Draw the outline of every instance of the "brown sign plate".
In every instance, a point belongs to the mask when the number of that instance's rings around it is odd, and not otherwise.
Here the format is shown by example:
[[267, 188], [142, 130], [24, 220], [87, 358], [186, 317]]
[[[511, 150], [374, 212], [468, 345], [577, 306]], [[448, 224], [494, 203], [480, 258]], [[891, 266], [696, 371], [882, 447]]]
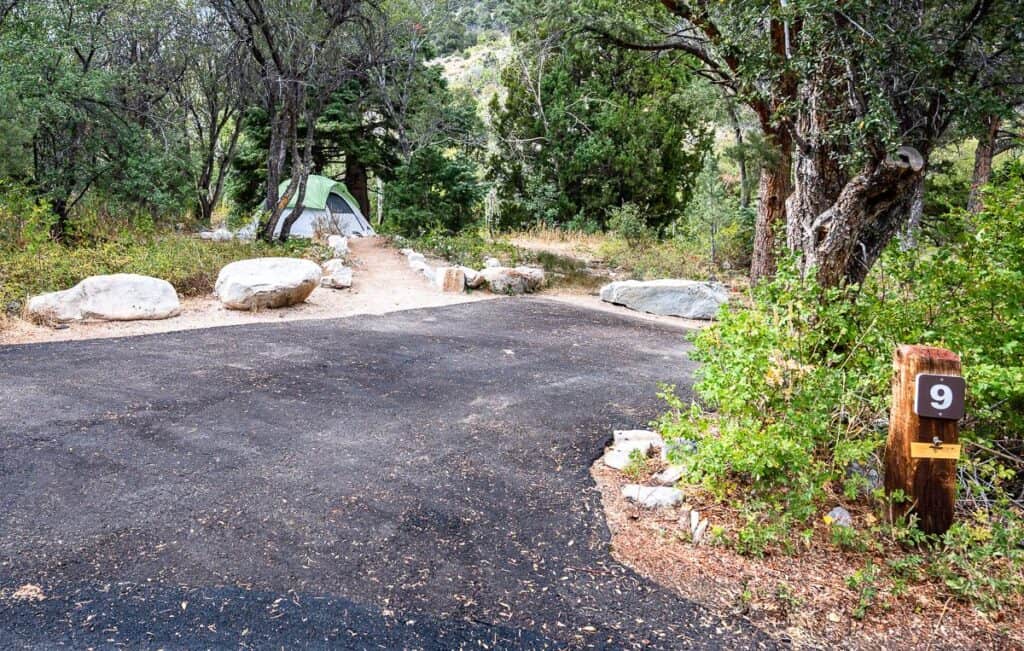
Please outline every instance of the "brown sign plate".
[[963, 377], [926, 374], [919, 374], [916, 378], [914, 411], [919, 417], [953, 420], [960, 420], [964, 415], [966, 386]]

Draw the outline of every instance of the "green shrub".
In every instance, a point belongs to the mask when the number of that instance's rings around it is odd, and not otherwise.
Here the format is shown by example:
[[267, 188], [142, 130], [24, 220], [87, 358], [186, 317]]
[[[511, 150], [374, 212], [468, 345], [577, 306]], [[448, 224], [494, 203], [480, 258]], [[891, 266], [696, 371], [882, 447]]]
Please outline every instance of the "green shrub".
[[[985, 212], [973, 216], [959, 211], [950, 217], [963, 223], [963, 235], [937, 251], [888, 251], [863, 287], [824, 290], [797, 274], [794, 263], [783, 264], [777, 278], [754, 289], [750, 306], [736, 305], [724, 311], [719, 322], [696, 335], [694, 358], [702, 362], [696, 387], [702, 405], [685, 405], [668, 394], [671, 410], [658, 422], [664, 436], [699, 440], [698, 450], [686, 459], [691, 478], [736, 507], [748, 523], [736, 533], [733, 543], [747, 553], [794, 549], [836, 494], [884, 510], [885, 502], [864, 495], [864, 479], [851, 471], [853, 464], [873, 467], [887, 430], [892, 350], [901, 343], [940, 345], [960, 353], [968, 386], [968, 417], [961, 435], [967, 455], [962, 461], [961, 507], [984, 521], [983, 534], [976, 534], [977, 524], [958, 523], [942, 538], [927, 540], [910, 526], [872, 532], [895, 543], [934, 546], [932, 570], [952, 594], [990, 607], [998, 601], [993, 594], [1024, 594], [1024, 539], [1019, 496], [1024, 494], [1024, 476], [1011, 451], [1024, 449], [1024, 163], [1004, 169], [1003, 178], [988, 192]], [[867, 542], [842, 535], [832, 542], [861, 550]], [[975, 534], [984, 536], [985, 545], [965, 543]]]
[[385, 227], [390, 231], [406, 236], [417, 236], [432, 232], [455, 234], [472, 224], [479, 216], [484, 190], [476, 175], [476, 170], [472, 162], [464, 159], [453, 160], [438, 148], [429, 147], [417, 150], [409, 162], [396, 169], [394, 180], [387, 184]]
[[654, 240], [654, 232], [648, 227], [639, 207], [631, 203], [609, 209], [608, 227], [616, 235], [632, 246]]

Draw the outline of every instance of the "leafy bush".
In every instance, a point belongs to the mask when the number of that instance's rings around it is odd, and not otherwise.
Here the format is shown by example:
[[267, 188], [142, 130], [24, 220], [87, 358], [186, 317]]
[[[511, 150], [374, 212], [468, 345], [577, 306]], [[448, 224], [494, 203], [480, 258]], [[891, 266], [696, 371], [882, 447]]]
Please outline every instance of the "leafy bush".
[[[1024, 163], [1007, 167], [1000, 182], [989, 190], [986, 212], [975, 216], [960, 212], [953, 216], [965, 224], [961, 238], [935, 251], [889, 251], [863, 287], [825, 290], [798, 275], [793, 264], [785, 264], [775, 280], [755, 288], [750, 306], [736, 306], [724, 311], [720, 322], [696, 335], [694, 357], [703, 363], [696, 387], [704, 406], [687, 406], [668, 394], [672, 410], [659, 421], [664, 436], [699, 440], [698, 450], [686, 458], [690, 476], [724, 500], [733, 501], [746, 522], [732, 542], [747, 553], [797, 549], [808, 538], [826, 499], [843, 493], [847, 501], [864, 500], [865, 506], [885, 507], [878, 494], [872, 502], [864, 477], [852, 469], [873, 466], [886, 436], [893, 348], [902, 343], [923, 343], [949, 348], [960, 353], [968, 386], [968, 417], [962, 435], [968, 455], [962, 462], [961, 509], [975, 512], [976, 522], [960, 522], [939, 540], [928, 540], [914, 533], [891, 534], [894, 540], [931, 545], [940, 551], [930, 569], [955, 596], [992, 604], [993, 590], [1024, 594], [1024, 529], [1020, 517], [1024, 480], [1014, 459], [1024, 447]], [[865, 541], [844, 541], [855, 547]]]
[[654, 240], [654, 233], [647, 225], [638, 206], [631, 203], [627, 203], [621, 206], [613, 208], [608, 211], [609, 216], [608, 223], [609, 228], [613, 233], [633, 246]]
[[752, 250], [755, 211], [750, 207], [741, 207], [739, 200], [722, 181], [719, 162], [715, 157], [708, 155], [703, 173], [698, 179], [694, 199], [687, 207], [684, 221], [685, 236], [695, 249], [700, 251], [708, 258], [712, 269], [749, 269]]

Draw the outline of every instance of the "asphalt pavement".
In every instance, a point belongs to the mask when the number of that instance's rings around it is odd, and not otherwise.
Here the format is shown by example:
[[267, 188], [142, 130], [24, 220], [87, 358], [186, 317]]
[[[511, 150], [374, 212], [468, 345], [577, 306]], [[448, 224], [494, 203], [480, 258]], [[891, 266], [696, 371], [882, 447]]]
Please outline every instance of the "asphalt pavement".
[[[750, 623], [691, 604], [614, 561], [609, 551], [610, 537], [589, 469], [616, 428], [640, 428], [659, 413], [658, 383], [673, 383], [686, 395], [693, 376], [683, 332], [669, 327], [540, 299], [503, 299], [446, 307], [343, 319], [229, 327], [140, 337], [0, 347], [0, 646], [19, 648], [384, 648], [390, 649], [751, 648], [772, 644]], [[41, 587], [45, 600], [14, 599], [12, 592], [26, 583]]]

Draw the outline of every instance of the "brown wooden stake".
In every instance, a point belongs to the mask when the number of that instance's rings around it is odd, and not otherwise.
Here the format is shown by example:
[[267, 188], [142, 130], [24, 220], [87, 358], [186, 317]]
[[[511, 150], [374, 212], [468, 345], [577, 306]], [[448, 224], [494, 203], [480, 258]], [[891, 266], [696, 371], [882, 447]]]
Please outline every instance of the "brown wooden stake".
[[948, 350], [930, 347], [905, 345], [898, 348], [894, 354], [893, 396], [888, 439], [885, 454], [885, 488], [887, 493], [902, 489], [908, 501], [893, 506], [895, 516], [904, 515], [912, 511], [918, 515], [920, 529], [926, 533], [943, 534], [953, 523], [956, 486], [956, 460], [947, 458], [922, 458], [921, 452], [925, 446], [915, 446], [917, 456], [912, 455], [912, 443], [932, 444], [936, 438], [942, 442], [943, 449], [948, 452], [950, 445], [958, 446], [958, 424], [956, 420], [920, 417], [915, 413], [916, 379], [919, 374], [960, 377], [961, 365], [959, 356]]

